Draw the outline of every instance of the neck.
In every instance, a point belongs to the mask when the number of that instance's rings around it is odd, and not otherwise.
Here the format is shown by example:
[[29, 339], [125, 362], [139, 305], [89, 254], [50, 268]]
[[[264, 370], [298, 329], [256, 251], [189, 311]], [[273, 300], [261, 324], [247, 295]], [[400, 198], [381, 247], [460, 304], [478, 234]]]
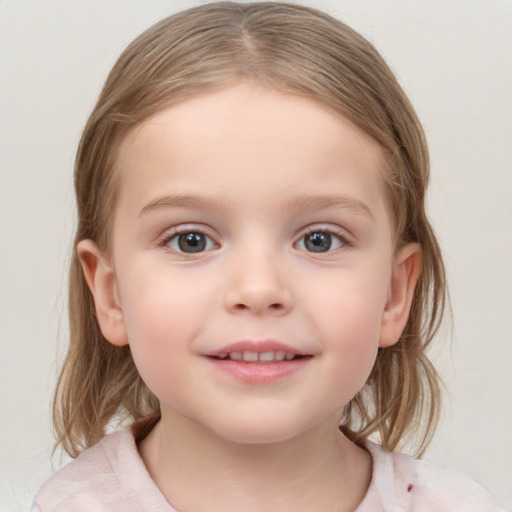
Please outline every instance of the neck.
[[220, 438], [214, 433], [180, 416], [163, 414], [162, 419], [140, 444], [140, 452], [151, 476], [167, 500], [179, 511], [264, 512], [312, 511], [333, 512], [353, 511], [362, 500], [368, 488], [371, 477], [371, 459], [368, 453], [350, 441], [338, 430], [336, 417], [294, 438], [275, 443], [247, 444], [234, 442]]

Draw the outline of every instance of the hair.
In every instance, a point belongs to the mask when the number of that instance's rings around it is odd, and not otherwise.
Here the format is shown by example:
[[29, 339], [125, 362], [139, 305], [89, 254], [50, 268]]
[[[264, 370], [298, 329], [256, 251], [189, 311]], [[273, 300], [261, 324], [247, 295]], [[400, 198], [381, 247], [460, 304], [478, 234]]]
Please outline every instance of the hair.
[[96, 242], [101, 250], [108, 252], [112, 217], [120, 177], [115, 165], [118, 148], [129, 131], [152, 115], [188, 97], [242, 80], [251, 80], [286, 93], [307, 97], [324, 104], [359, 127], [379, 143], [388, 161], [383, 173], [398, 244], [418, 242], [422, 249], [422, 270], [416, 287], [409, 319], [399, 341], [391, 347], [379, 349], [373, 370], [364, 386], [345, 408], [340, 428], [354, 440], [374, 434], [387, 450], [396, 450], [406, 440], [415, 442], [415, 452], [421, 455], [433, 436], [440, 412], [440, 379], [425, 352], [439, 328], [447, 298], [445, 272], [438, 243], [426, 215], [425, 195], [429, 178], [429, 158], [424, 132], [411, 104], [387, 64], [371, 44], [348, 26], [324, 13], [303, 6], [273, 2], [238, 3], [217, 2], [190, 9], [168, 17], [147, 30], [128, 46], [112, 69], [82, 135], [77, 154], [74, 177], [78, 216], [69, 287], [70, 343], [56, 389], [52, 410], [57, 442], [73, 457], [102, 439], [112, 419], [123, 417], [133, 421], [159, 417], [159, 402], [139, 376], [128, 346], [116, 347], [102, 336], [95, 314], [95, 306], [76, 253], [76, 243], [87, 238]]

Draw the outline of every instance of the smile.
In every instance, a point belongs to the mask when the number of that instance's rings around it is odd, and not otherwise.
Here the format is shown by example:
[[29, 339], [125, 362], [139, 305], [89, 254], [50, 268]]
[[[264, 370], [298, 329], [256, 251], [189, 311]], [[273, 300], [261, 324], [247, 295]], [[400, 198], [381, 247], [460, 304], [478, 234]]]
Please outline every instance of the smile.
[[213, 368], [242, 383], [254, 385], [266, 385], [279, 382], [286, 379], [307, 366], [309, 362], [313, 359], [313, 355], [301, 351], [291, 346], [272, 340], [243, 340], [225, 346], [215, 351], [205, 354], [207, 360]]
[[280, 351], [273, 351], [259, 352], [246, 350], [244, 351], [222, 352], [213, 358], [221, 360], [226, 360], [239, 361], [247, 363], [272, 363], [284, 361], [292, 361], [304, 357], [302, 355], [290, 352]]

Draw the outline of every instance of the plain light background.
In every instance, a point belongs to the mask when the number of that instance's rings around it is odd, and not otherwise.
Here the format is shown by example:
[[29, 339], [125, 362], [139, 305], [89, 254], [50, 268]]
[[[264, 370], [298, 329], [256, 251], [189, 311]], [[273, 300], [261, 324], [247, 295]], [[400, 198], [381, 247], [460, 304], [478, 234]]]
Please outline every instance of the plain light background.
[[[512, 509], [512, 336], [510, 331], [512, 318], [512, 0], [389, 0], [312, 0], [306, 3], [335, 15], [373, 41], [391, 65], [419, 113], [429, 140], [432, 160], [431, 215], [445, 252], [454, 314], [454, 336], [450, 342], [448, 328], [433, 352], [449, 389], [444, 419], [426, 459], [465, 472], [486, 486], [506, 508]], [[66, 276], [74, 219], [72, 172], [74, 153], [83, 127], [109, 69], [124, 47], [146, 27], [168, 14], [204, 2], [159, 0], [0, 0], [0, 381], [0, 511], [26, 511], [35, 491], [59, 464], [59, 457], [51, 458], [50, 400], [66, 339]]]

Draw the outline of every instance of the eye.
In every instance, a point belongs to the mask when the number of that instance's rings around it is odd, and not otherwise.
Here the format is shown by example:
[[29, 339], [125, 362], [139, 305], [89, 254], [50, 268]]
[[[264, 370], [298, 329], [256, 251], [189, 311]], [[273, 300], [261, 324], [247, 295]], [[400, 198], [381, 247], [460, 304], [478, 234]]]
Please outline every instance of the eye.
[[194, 231], [190, 231], [188, 232], [178, 233], [167, 239], [166, 244], [172, 249], [177, 252], [185, 253], [189, 254], [198, 253], [212, 249], [215, 245], [212, 239], [202, 232]]
[[322, 230], [314, 230], [302, 237], [297, 244], [297, 248], [310, 252], [321, 253], [332, 251], [346, 245], [345, 241], [340, 237], [328, 231]]

